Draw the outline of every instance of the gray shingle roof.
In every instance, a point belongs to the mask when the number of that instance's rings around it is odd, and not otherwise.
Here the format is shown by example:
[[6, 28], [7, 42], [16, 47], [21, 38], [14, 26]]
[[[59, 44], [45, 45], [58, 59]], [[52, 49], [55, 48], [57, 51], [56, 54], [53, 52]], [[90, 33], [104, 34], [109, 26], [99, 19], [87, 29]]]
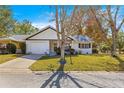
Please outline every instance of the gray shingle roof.
[[72, 39], [78, 42], [92, 42], [92, 39], [85, 35], [73, 35], [75, 36], [71, 37]]
[[12, 35], [14, 36], [6, 37], [0, 37], [0, 40], [11, 40], [18, 41], [22, 42], [26, 40], [25, 39], [30, 35]]

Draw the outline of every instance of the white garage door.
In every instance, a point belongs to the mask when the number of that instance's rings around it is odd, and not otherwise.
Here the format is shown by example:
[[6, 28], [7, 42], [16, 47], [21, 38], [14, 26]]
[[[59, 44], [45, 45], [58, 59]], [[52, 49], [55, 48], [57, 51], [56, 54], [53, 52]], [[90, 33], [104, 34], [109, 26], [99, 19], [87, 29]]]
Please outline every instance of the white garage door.
[[30, 45], [30, 52], [33, 54], [43, 54], [47, 53], [48, 55], [49, 51], [49, 42], [47, 41], [42, 41], [40, 42], [31, 42]]

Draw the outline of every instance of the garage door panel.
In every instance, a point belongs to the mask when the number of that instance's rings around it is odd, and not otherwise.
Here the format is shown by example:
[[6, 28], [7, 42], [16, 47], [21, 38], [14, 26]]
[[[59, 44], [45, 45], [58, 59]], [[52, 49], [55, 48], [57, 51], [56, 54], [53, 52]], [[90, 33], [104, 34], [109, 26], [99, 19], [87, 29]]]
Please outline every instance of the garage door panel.
[[42, 54], [49, 53], [49, 42], [31, 42], [30, 45], [30, 52], [33, 54]]

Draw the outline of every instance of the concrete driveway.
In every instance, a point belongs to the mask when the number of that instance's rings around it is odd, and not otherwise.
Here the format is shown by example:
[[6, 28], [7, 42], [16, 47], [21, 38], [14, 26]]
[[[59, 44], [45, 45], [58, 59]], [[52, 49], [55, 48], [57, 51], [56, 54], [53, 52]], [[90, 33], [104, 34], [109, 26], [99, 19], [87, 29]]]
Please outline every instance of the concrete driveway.
[[33, 54], [31, 55], [26, 55], [15, 59], [2, 64], [0, 64], [0, 72], [4, 72], [2, 73], [7, 72], [13, 73], [16, 72], [29, 72], [31, 71], [27, 68], [32, 64], [43, 55], [39, 55]]
[[102, 71], [98, 72], [65, 72], [63, 75], [61, 72], [57, 73], [48, 72], [32, 73], [0, 73], [0, 87], [5, 88], [119, 88], [123, 87], [124, 89], [124, 73], [122, 72], [105, 72]]

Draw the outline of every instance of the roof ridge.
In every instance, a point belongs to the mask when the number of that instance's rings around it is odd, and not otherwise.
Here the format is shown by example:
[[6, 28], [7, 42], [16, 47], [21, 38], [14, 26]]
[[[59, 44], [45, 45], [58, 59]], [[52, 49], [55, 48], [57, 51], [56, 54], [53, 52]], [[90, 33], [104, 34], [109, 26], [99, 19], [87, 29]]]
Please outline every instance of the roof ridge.
[[55, 31], [57, 30], [53, 27], [49, 25], [42, 28], [42, 29], [35, 33], [34, 33], [26, 38], [27, 39], [32, 37], [33, 36], [37, 35], [37, 34], [42, 32], [45, 31], [45, 30], [50, 28], [54, 30]]

